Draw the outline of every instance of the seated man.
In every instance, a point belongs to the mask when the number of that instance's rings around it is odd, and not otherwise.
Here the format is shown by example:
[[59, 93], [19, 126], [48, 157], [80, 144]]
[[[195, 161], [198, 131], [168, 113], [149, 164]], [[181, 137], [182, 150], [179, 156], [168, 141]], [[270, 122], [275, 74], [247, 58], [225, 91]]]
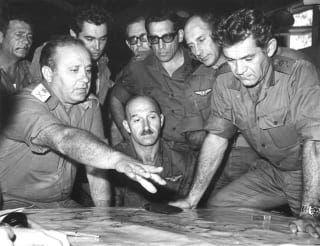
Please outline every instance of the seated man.
[[13, 94], [17, 92], [31, 83], [31, 76], [29, 70], [29, 62], [25, 59], [29, 52], [32, 42], [33, 33], [30, 21], [28, 18], [22, 15], [11, 15], [8, 17], [1, 16], [0, 21], [0, 89], [4, 89], [11, 94]]
[[139, 182], [151, 192], [156, 192], [155, 187], [144, 178], [151, 178], [163, 184], [166, 183], [156, 174], [162, 169], [144, 165], [112, 149], [100, 138], [103, 134], [100, 109], [98, 99], [89, 93], [91, 73], [91, 61], [90, 54], [81, 41], [69, 36], [50, 41], [43, 48], [40, 59], [41, 70], [44, 78], [42, 83], [27, 88], [15, 97], [15, 108], [1, 137], [0, 154], [0, 177], [3, 194], [4, 208], [9, 208], [33, 205], [37, 207], [69, 207], [78, 206], [70, 198], [78, 164], [85, 164], [92, 197], [95, 205], [104, 206], [108, 205], [110, 200], [109, 184], [105, 178], [105, 173], [100, 169], [115, 169], [126, 174], [131, 178]]
[[152, 98], [145, 96], [137, 96], [129, 100], [125, 108], [126, 114], [126, 118], [123, 122], [123, 126], [130, 135], [130, 140], [117, 145], [116, 149], [125, 153], [141, 161], [145, 164], [151, 165], [157, 167], [163, 167], [162, 177], [167, 181], [167, 185], [159, 188], [157, 194], [153, 195], [146, 192], [137, 184], [133, 182], [121, 174], [115, 173], [110, 176], [115, 180], [116, 194], [116, 205], [132, 207], [139, 207], [148, 202], [161, 202], [165, 203], [185, 196], [188, 192], [192, 181], [195, 168], [196, 159], [193, 152], [174, 151], [160, 136], [164, 121], [164, 117], [160, 112], [159, 105]]

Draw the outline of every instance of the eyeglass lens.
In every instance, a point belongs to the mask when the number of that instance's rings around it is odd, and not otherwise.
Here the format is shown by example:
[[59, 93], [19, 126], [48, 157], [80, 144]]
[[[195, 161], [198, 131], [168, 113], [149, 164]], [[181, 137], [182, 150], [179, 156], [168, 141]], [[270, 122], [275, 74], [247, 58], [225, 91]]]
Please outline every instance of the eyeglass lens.
[[128, 37], [127, 40], [128, 41], [130, 45], [134, 45], [138, 43], [138, 40], [140, 40], [140, 42], [146, 42], [148, 41], [147, 36], [147, 34], [141, 34], [139, 37], [135, 36]]
[[160, 37], [155, 35], [149, 35], [148, 39], [151, 44], [158, 44], [160, 40], [160, 39], [165, 43], [171, 43], [174, 39], [176, 35], [176, 32], [172, 33], [169, 33], [165, 34]]

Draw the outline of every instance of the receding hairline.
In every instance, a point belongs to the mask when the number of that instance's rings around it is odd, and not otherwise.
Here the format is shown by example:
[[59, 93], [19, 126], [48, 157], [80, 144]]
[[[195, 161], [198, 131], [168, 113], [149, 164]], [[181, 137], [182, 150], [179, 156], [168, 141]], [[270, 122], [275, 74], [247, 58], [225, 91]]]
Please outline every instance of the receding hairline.
[[137, 96], [132, 98], [126, 103], [125, 108], [125, 115], [126, 119], [128, 119], [129, 113], [128, 111], [131, 105], [137, 101], [141, 100], [147, 102], [148, 102], [155, 108], [155, 112], [158, 112], [156, 113], [161, 114], [160, 106], [159, 105], [156, 100], [150, 97], [146, 96]]

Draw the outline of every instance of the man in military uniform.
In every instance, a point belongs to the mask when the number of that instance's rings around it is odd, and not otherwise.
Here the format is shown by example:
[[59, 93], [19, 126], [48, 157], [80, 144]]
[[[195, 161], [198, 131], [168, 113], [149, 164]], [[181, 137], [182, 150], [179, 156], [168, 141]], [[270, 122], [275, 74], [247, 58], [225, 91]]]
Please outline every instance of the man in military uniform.
[[182, 207], [195, 207], [208, 185], [210, 180], [220, 164], [228, 144], [228, 140], [239, 129], [245, 138], [263, 159], [256, 167], [231, 183], [218, 192], [209, 203], [214, 206], [238, 206], [262, 209], [270, 209], [287, 203], [295, 215], [300, 217], [289, 226], [293, 232], [304, 231], [315, 237], [319, 236], [318, 216], [320, 215], [319, 192], [320, 178], [319, 174], [320, 170], [320, 142], [320, 106], [318, 102], [320, 95], [319, 77], [315, 66], [301, 57], [300, 53], [287, 49], [280, 49], [275, 56], [277, 49], [277, 43], [271, 33], [271, 24], [260, 11], [244, 9], [233, 13], [221, 23], [217, 33], [229, 66], [225, 66], [219, 70], [216, 83], [214, 83], [210, 117], [206, 127], [209, 132], [202, 146], [197, 173], [191, 191], [186, 199], [177, 202], [173, 204]]
[[166, 115], [166, 120], [163, 131], [163, 138], [168, 141], [177, 149], [189, 149], [188, 143], [180, 130], [180, 123], [183, 117], [185, 97], [184, 91], [185, 87], [185, 81], [195, 68], [187, 51], [182, 48], [181, 43], [183, 40], [183, 31], [180, 26], [180, 18], [173, 12], [163, 11], [147, 18], [146, 25], [150, 45], [153, 52], [142, 61], [138, 61], [130, 64], [128, 71], [127, 76], [117, 83], [114, 89], [113, 96], [117, 98], [122, 104], [120, 105], [112, 104], [112, 112], [117, 114], [112, 117], [117, 121], [117, 125], [120, 129], [124, 115], [123, 106], [132, 95], [145, 95], [150, 96], [157, 100], [164, 115]]
[[141, 183], [145, 188], [152, 192], [156, 191], [154, 186], [144, 178], [150, 178], [163, 184], [163, 180], [156, 174], [162, 169], [144, 165], [110, 148], [101, 137], [102, 131], [101, 113], [98, 99], [89, 92], [91, 80], [91, 59], [88, 51], [80, 40], [68, 36], [47, 42], [41, 53], [40, 64], [44, 79], [40, 84], [27, 88], [15, 97], [16, 102], [15, 109], [10, 118], [9, 123], [1, 135], [0, 156], [0, 173], [1, 187], [3, 192], [4, 208], [9, 208], [33, 205], [40, 208], [61, 207], [70, 207], [79, 206], [70, 197], [77, 169], [80, 164], [85, 164], [90, 187], [91, 195], [96, 206], [108, 206], [111, 196], [108, 183], [103, 169], [114, 169]]
[[160, 109], [158, 105], [152, 98], [145, 96], [137, 96], [129, 100], [126, 106], [126, 119], [123, 123], [124, 127], [130, 136], [130, 140], [119, 144], [114, 148], [136, 159], [140, 160], [145, 164], [163, 168], [161, 175], [167, 182], [167, 185], [159, 187], [156, 194], [151, 194], [143, 190], [139, 184], [136, 184], [123, 175], [118, 173], [114, 173], [113, 179], [116, 189], [116, 205], [121, 206], [136, 207], [140, 207], [149, 202], [155, 202], [166, 203], [186, 196], [190, 188], [194, 174], [196, 159], [194, 152], [187, 151], [176, 151], [171, 148], [166, 141], [160, 137], [162, 128], [164, 123], [164, 116], [160, 113]]
[[33, 32], [31, 23], [27, 16], [17, 14], [13, 14], [8, 16], [3, 15], [0, 19], [0, 92], [4, 91], [10, 94], [15, 94], [23, 88], [31, 84], [31, 75], [29, 71], [29, 61], [25, 59], [29, 52], [33, 39]]
[[[186, 95], [185, 116], [182, 122], [182, 131], [190, 142], [194, 145], [200, 148], [207, 133], [204, 129], [205, 123], [209, 117], [210, 109], [210, 101], [212, 93], [212, 87], [216, 80], [216, 74], [219, 67], [226, 62], [217, 40], [213, 37], [212, 33], [216, 28], [218, 21], [211, 12], [202, 14], [196, 14], [190, 17], [187, 21], [184, 28], [184, 35], [186, 43], [195, 57], [202, 63], [196, 71], [191, 75], [187, 81]], [[213, 181], [214, 189], [209, 189], [207, 194], [212, 193], [212, 195], [224, 186], [248, 171], [252, 167], [256, 164], [257, 155], [241, 134], [238, 134], [231, 140], [232, 144], [222, 174], [215, 177]], [[205, 203], [206, 198], [202, 199]]]

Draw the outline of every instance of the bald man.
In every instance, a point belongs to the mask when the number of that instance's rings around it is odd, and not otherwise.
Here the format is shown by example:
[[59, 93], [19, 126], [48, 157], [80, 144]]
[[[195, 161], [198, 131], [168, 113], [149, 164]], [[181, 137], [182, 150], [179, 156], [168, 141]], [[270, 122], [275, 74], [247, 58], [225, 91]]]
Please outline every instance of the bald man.
[[125, 108], [125, 119], [122, 124], [130, 137], [128, 141], [118, 144], [116, 149], [132, 157], [141, 161], [142, 163], [159, 167], [163, 167], [162, 177], [167, 181], [167, 185], [163, 187], [159, 187], [157, 194], [151, 195], [144, 191], [140, 185], [136, 185], [123, 175], [115, 173], [112, 174], [112, 180], [115, 185], [116, 191], [116, 205], [120, 206], [135, 207], [140, 207], [149, 202], [160, 202], [165, 203], [176, 199], [180, 197], [184, 197], [188, 192], [192, 181], [195, 168], [196, 160], [194, 153], [190, 152], [176, 151], [170, 148], [168, 143], [161, 138], [161, 132], [164, 122], [164, 117], [160, 110], [158, 103], [150, 97], [144, 96], [137, 96], [128, 101]]

